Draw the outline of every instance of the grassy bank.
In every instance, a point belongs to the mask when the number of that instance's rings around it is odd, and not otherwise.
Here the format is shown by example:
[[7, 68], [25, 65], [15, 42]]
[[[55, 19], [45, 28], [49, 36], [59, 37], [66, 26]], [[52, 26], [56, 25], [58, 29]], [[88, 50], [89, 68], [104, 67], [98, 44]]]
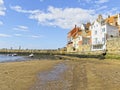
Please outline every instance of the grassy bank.
[[120, 60], [120, 54], [108, 54], [104, 57], [107, 59], [115, 59]]
[[59, 60], [39, 60], [41, 61], [37, 60], [35, 60], [33, 61], [16, 62], [12, 62], [4, 63], [0, 63], [0, 90], [28, 90], [33, 83], [34, 85], [34, 81], [35, 83], [37, 73], [41, 71], [50, 69], [52, 67], [56, 64], [60, 62]]

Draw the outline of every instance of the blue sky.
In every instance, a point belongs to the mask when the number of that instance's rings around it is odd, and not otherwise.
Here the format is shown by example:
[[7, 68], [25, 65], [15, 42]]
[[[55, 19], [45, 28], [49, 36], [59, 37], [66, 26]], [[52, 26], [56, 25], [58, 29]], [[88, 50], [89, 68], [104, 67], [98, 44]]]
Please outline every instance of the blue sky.
[[11, 48], [9, 47], [18, 48], [19, 48], [20, 45], [23, 49], [54, 49], [61, 48], [65, 46], [66, 46], [67, 40], [67, 33], [73, 28], [75, 24], [79, 26], [83, 23], [85, 23], [89, 21], [93, 21], [98, 15], [98, 14], [102, 14], [104, 16], [102, 17], [107, 17], [109, 15], [120, 13], [120, 9], [119, 7], [120, 3], [119, 0], [0, 0], [0, 48]]

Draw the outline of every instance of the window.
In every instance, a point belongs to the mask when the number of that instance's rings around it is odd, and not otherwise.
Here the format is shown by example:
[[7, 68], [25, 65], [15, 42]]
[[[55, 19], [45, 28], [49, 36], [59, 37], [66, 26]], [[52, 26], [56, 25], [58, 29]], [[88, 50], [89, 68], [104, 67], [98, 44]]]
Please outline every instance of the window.
[[102, 42], [105, 42], [105, 38], [102, 38]]
[[93, 45], [93, 49], [102, 49], [103, 47], [103, 45]]
[[89, 40], [91, 39], [88, 38], [83, 38], [82, 45], [88, 45], [89, 44]]
[[102, 32], [105, 32], [105, 28], [102, 28]]
[[95, 31], [95, 36], [97, 33], [97, 31]]
[[95, 43], [97, 43], [97, 38], [94, 39]]
[[98, 27], [98, 24], [96, 24], [96, 27]]

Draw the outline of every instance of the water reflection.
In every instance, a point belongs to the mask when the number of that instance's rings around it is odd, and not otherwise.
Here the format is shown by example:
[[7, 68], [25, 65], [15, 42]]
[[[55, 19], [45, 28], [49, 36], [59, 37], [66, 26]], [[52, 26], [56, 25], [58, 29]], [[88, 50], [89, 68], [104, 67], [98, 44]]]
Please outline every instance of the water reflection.
[[35, 84], [30, 90], [71, 90], [70, 87], [71, 84], [70, 84], [69, 80], [68, 80], [63, 77], [62, 78], [63, 73], [67, 71], [68, 70], [68, 66], [64, 63], [59, 63], [61, 64], [56, 65], [53, 69], [49, 71], [41, 72], [39, 73], [37, 82]]
[[43, 72], [39, 74], [39, 77], [41, 81], [41, 83], [45, 84], [47, 82], [56, 80], [60, 80], [61, 78], [60, 79], [60, 74], [62, 74], [67, 68], [67, 66], [65, 64], [61, 63], [62, 64], [57, 64], [59, 65], [55, 66], [53, 70], [47, 72]]

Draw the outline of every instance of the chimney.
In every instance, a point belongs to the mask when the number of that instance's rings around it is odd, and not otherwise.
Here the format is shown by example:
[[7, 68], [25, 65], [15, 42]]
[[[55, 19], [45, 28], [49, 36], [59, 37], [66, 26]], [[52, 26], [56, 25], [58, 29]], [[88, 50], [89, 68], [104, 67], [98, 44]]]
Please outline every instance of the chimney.
[[77, 27], [76, 23], [75, 25], [75, 29]]
[[108, 15], [108, 18], [110, 18], [110, 15]]
[[120, 13], [119, 12], [118, 17], [120, 17]]

